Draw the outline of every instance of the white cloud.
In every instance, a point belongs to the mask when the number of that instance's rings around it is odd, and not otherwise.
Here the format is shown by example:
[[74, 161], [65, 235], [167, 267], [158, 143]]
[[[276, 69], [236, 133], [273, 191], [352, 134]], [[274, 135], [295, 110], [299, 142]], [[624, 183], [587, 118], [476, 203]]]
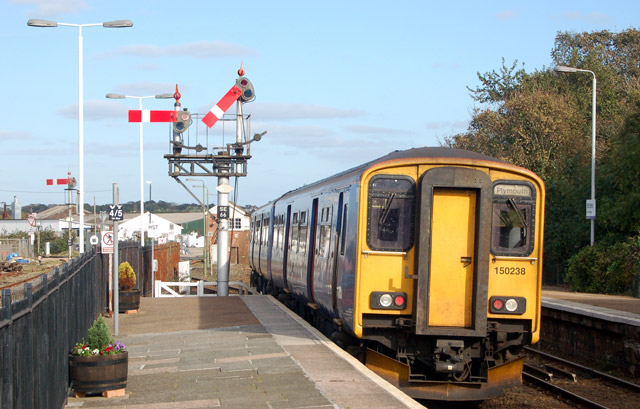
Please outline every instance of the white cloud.
[[28, 132], [22, 131], [0, 130], [0, 142], [12, 142], [14, 141], [19, 142], [23, 141], [37, 139], [34, 135]]
[[112, 55], [129, 55], [147, 57], [157, 57], [172, 56], [176, 57], [183, 56], [188, 56], [201, 59], [208, 59], [222, 57], [230, 57], [239, 56], [256, 55], [255, 50], [242, 45], [220, 41], [211, 41], [203, 40], [179, 45], [160, 46], [153, 44], [141, 44], [118, 47], [107, 53], [100, 56], [105, 57]]
[[[130, 108], [121, 103], [107, 100], [86, 100], [84, 103], [84, 120], [100, 120], [114, 118], [125, 120], [127, 117], [127, 112]], [[55, 113], [66, 118], [77, 120], [78, 118], [78, 104], [76, 103], [60, 109]]]
[[351, 125], [343, 127], [347, 131], [359, 134], [368, 135], [378, 135], [383, 136], [387, 135], [391, 136], [398, 135], [409, 134], [413, 132], [400, 129], [396, 129], [380, 127], [376, 127], [364, 125]]
[[463, 65], [459, 63], [445, 63], [437, 62], [432, 65], [432, 69], [433, 68], [437, 70], [458, 70], [464, 67], [463, 66]]
[[88, 9], [88, 6], [85, 0], [11, 0], [16, 4], [20, 4], [32, 6], [36, 6], [34, 9], [30, 10], [28, 14], [35, 17], [50, 17], [57, 16], [62, 14], [79, 12], [77, 11]]
[[566, 20], [574, 22], [585, 22], [591, 24], [602, 25], [613, 24], [615, 19], [611, 16], [603, 13], [595, 12], [587, 14], [582, 13], [577, 11], [573, 11], [560, 14], [553, 15], [553, 18], [560, 20]]
[[161, 94], [169, 93], [173, 94], [175, 91], [175, 83], [164, 83], [147, 81], [149, 82], [140, 82], [117, 85], [113, 88], [113, 92], [126, 95], [137, 96], [151, 96]]
[[[289, 120], [312, 119], [326, 119], [349, 118], [359, 117], [364, 115], [363, 111], [352, 109], [342, 109], [328, 106], [308, 104], [282, 103], [254, 103], [245, 109], [247, 112], [257, 116], [264, 120], [277, 120], [284, 121]], [[207, 112], [213, 104], [207, 108], [202, 112]]]
[[518, 14], [518, 12], [513, 10], [504, 10], [495, 14], [495, 17], [499, 20], [503, 21], [507, 21], [512, 20], [516, 18]]

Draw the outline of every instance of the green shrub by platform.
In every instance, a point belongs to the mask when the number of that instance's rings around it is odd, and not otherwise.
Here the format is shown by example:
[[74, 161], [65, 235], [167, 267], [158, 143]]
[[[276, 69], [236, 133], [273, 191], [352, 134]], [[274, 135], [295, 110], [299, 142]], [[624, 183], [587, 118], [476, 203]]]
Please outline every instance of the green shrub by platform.
[[588, 246], [582, 249], [569, 260], [568, 272], [565, 281], [570, 284], [573, 290], [580, 292], [637, 295], [637, 281], [640, 277], [640, 245], [637, 237], [624, 242], [612, 243], [597, 243], [592, 247]]
[[102, 316], [100, 316], [94, 321], [93, 325], [89, 328], [88, 333], [88, 341], [87, 343], [90, 349], [95, 349], [102, 350], [103, 347], [113, 344], [113, 340], [111, 337], [110, 331], [107, 325]]

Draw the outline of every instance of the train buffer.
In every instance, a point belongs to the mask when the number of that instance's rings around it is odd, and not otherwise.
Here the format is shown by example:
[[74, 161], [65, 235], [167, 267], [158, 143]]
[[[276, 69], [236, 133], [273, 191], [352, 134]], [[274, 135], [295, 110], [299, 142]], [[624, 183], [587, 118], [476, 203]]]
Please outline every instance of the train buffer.
[[[152, 405], [197, 408], [201, 407], [268, 408], [306, 407], [329, 408], [424, 408], [419, 404], [372, 372], [270, 296], [253, 295], [225, 297], [142, 298], [140, 314], [120, 315], [118, 340], [124, 343], [129, 351], [129, 375], [124, 397], [113, 398], [113, 405]], [[104, 398], [69, 398], [67, 408], [81, 406], [85, 408], [105, 406]]]

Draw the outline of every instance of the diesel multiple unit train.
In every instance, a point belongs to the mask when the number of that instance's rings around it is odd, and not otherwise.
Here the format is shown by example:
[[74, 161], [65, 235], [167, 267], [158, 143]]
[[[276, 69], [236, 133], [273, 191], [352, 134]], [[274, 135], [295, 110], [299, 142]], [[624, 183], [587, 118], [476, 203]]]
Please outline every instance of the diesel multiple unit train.
[[448, 148], [419, 148], [396, 152], [287, 193], [252, 213], [250, 250], [253, 284], [264, 292], [274, 294], [383, 377], [416, 399], [479, 400], [501, 393], [504, 388], [522, 383], [523, 346], [537, 343], [540, 333], [540, 309], [545, 189], [542, 180], [532, 172], [485, 155]]

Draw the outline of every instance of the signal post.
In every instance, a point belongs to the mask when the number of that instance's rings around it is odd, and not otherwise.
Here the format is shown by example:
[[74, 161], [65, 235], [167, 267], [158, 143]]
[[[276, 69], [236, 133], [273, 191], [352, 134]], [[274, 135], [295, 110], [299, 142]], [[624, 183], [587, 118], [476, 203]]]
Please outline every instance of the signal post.
[[191, 194], [197, 202], [204, 206], [197, 196], [180, 180], [180, 176], [217, 176], [218, 205], [216, 218], [218, 223], [217, 274], [217, 296], [228, 296], [229, 268], [229, 194], [233, 189], [229, 184], [229, 178], [247, 176], [247, 162], [250, 158], [250, 144], [261, 139], [266, 132], [255, 135], [249, 140], [250, 128], [249, 117], [244, 117], [242, 108], [244, 103], [255, 100], [254, 88], [241, 66], [236, 83], [210, 111], [203, 116], [202, 121], [210, 128], [219, 120], [226, 121], [223, 117], [227, 109], [236, 102], [236, 141], [221, 147], [208, 148], [199, 144], [191, 147], [184, 144], [183, 134], [192, 122], [190, 113], [185, 109], [180, 112], [179, 95], [176, 87], [176, 119], [174, 123], [171, 142], [172, 146], [172, 153], [164, 156], [169, 161], [169, 174]]

